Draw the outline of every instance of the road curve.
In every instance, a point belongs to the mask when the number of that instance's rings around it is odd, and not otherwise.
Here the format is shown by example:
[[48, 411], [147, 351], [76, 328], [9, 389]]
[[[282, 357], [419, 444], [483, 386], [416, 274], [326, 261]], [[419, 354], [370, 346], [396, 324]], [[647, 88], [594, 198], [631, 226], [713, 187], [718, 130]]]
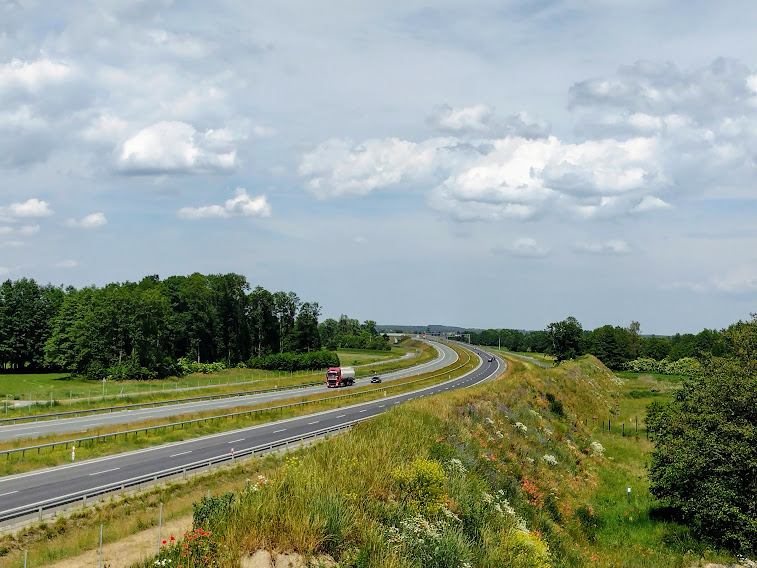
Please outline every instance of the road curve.
[[[58, 434], [83, 432], [105, 426], [120, 425], [149, 420], [166, 418], [186, 414], [250, 406], [327, 392], [335, 392], [322, 385], [291, 390], [286, 390], [250, 395], [159, 406], [130, 410], [124, 410], [107, 413], [33, 422], [29, 422], [0, 426], [0, 441], [10, 441], [22, 438], [32, 438]], [[456, 352], [448, 346], [440, 343], [433, 343], [439, 354], [435, 359], [409, 368], [387, 373], [381, 375], [384, 381], [390, 381], [432, 371], [438, 370], [455, 362], [458, 357]], [[356, 385], [369, 384], [369, 378], [356, 380]]]
[[137, 479], [151, 480], [170, 470], [192, 469], [196, 464], [208, 461], [230, 460], [233, 453], [239, 455], [254, 449], [286, 440], [294, 441], [311, 437], [326, 428], [336, 428], [372, 417], [407, 400], [474, 385], [490, 380], [499, 375], [506, 363], [495, 355], [490, 363], [489, 354], [479, 349], [473, 349], [481, 358], [479, 365], [464, 376], [416, 391], [322, 412], [213, 435], [66, 465], [0, 478], [0, 523], [6, 523], [34, 513], [40, 509], [46, 510], [68, 503], [79, 501], [88, 496], [133, 485]]

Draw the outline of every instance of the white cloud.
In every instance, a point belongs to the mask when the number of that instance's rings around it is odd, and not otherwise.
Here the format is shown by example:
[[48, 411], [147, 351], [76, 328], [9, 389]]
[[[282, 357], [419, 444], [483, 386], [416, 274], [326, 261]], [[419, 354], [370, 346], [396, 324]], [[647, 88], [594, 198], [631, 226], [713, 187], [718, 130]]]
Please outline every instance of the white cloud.
[[0, 266], [0, 275], [4, 275], [8, 273], [9, 271], [10, 270], [6, 267]]
[[335, 197], [347, 195], [365, 195], [377, 189], [396, 186], [402, 183], [413, 183], [423, 180], [428, 181], [436, 162], [437, 153], [444, 144], [452, 142], [448, 139], [431, 139], [419, 144], [395, 138], [381, 140], [377, 139], [368, 140], [357, 146], [346, 140], [332, 139], [322, 143], [312, 151], [304, 155], [300, 163], [299, 170], [300, 176], [309, 177], [307, 189], [320, 198]]
[[80, 134], [85, 140], [93, 142], [114, 143], [124, 137], [128, 127], [128, 122], [118, 117], [108, 113], [104, 113], [97, 116]]
[[188, 174], [230, 171], [236, 167], [237, 161], [234, 136], [228, 129], [208, 130], [203, 133], [196, 131], [193, 126], [183, 122], [173, 121], [163, 121], [144, 129], [124, 142], [117, 157], [116, 164], [118, 171], [129, 174]]
[[66, 226], [73, 228], [92, 229], [101, 227], [107, 224], [107, 218], [101, 211], [87, 215], [79, 220], [71, 218], [66, 221]]
[[522, 237], [516, 239], [510, 246], [495, 249], [494, 252], [505, 252], [517, 256], [527, 258], [541, 258], [547, 256], [549, 252], [548, 248], [539, 244], [535, 239], [528, 237]]
[[631, 209], [631, 213], [642, 213], [655, 210], [671, 208], [671, 205], [663, 200], [654, 196], [649, 195], [644, 197], [641, 201]]
[[506, 117], [499, 117], [490, 106], [482, 104], [477, 104], [469, 107], [454, 108], [446, 105], [440, 107], [428, 117], [427, 121], [430, 126], [446, 134], [465, 137], [488, 138], [501, 138], [507, 136], [514, 136], [528, 138], [543, 138], [549, 135], [550, 127], [545, 121], [531, 117], [528, 113], [522, 112]]
[[[370, 139], [361, 144], [331, 139], [302, 158], [299, 171], [309, 190], [322, 198], [366, 194], [384, 189], [428, 192], [429, 205], [457, 220], [535, 219], [552, 213], [571, 220], [603, 219], [669, 209], [684, 195], [752, 197], [757, 168], [757, 107], [754, 96], [757, 79], [744, 65], [722, 59], [702, 68], [683, 71], [671, 64], [639, 63], [619, 69], [618, 76], [579, 82], [570, 89], [570, 106], [576, 111], [578, 132], [584, 139], [572, 142], [553, 136], [528, 135], [511, 119], [498, 118], [492, 108], [482, 103], [458, 108], [443, 105], [428, 120], [431, 125], [451, 136], [414, 141], [395, 138]], [[520, 115], [520, 125], [537, 123]]]
[[0, 90], [5, 90], [15, 86], [20, 86], [31, 91], [36, 92], [50, 84], [64, 80], [72, 74], [72, 67], [67, 64], [44, 59], [29, 62], [13, 59], [10, 63], [0, 66]]
[[67, 260], [63, 260], [54, 264], [55, 267], [59, 268], [68, 269], [77, 267], [79, 264], [76, 260], [68, 259]]
[[631, 249], [628, 243], [622, 240], [612, 240], [605, 242], [596, 242], [588, 243], [584, 242], [574, 243], [573, 250], [580, 253], [596, 254], [601, 255], [624, 255], [630, 253]]
[[256, 217], [268, 217], [272, 214], [272, 209], [265, 195], [261, 195], [256, 197], [250, 197], [245, 188], [236, 188], [235, 197], [225, 201], [223, 205], [211, 205], [198, 207], [194, 208], [190, 207], [184, 207], [177, 212], [178, 217], [190, 220], [196, 220], [206, 218]]
[[10, 221], [23, 218], [39, 218], [52, 216], [54, 212], [47, 201], [36, 199], [38, 198], [31, 198], [24, 202], [13, 203], [8, 206], [0, 207], [0, 220]]

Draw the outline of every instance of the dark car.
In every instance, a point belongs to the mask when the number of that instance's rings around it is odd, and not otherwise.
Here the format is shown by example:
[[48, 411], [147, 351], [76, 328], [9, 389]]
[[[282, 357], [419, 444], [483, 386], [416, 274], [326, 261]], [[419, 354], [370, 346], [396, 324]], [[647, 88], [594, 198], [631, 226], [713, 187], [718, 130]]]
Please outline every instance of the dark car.
[[374, 376], [371, 380], [370, 382], [373, 383], [381, 383], [382, 381], [381, 377], [377, 376]]
[[494, 361], [494, 357], [489, 356], [491, 357], [488, 358], [488, 362], [492, 362]]

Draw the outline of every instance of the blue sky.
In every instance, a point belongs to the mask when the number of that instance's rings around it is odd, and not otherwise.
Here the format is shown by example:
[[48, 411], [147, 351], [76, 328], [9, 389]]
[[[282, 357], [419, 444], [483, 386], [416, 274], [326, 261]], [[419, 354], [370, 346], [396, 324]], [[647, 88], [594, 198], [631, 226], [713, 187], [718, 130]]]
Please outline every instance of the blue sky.
[[80, 286], [176, 274], [238, 272], [270, 290], [291, 290], [322, 305], [323, 317], [346, 315], [381, 322], [537, 329], [572, 314], [588, 328], [641, 321], [642, 333], [671, 333], [723, 327], [757, 310], [757, 48], [752, 27], [757, 11], [754, 2], [590, 0], [403, 2], [220, 2], [120, 1], [50, 3], [0, 0], [0, 277]]

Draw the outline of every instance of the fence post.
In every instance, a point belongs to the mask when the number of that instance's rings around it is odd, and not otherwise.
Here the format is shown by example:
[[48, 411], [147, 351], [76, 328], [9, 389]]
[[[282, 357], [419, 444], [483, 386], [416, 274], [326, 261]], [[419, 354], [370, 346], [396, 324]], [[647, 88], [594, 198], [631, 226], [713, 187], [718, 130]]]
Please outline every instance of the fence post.
[[159, 508], [159, 526], [158, 531], [157, 550], [158, 554], [160, 553], [161, 541], [162, 519], [162, 503], [160, 503]]

